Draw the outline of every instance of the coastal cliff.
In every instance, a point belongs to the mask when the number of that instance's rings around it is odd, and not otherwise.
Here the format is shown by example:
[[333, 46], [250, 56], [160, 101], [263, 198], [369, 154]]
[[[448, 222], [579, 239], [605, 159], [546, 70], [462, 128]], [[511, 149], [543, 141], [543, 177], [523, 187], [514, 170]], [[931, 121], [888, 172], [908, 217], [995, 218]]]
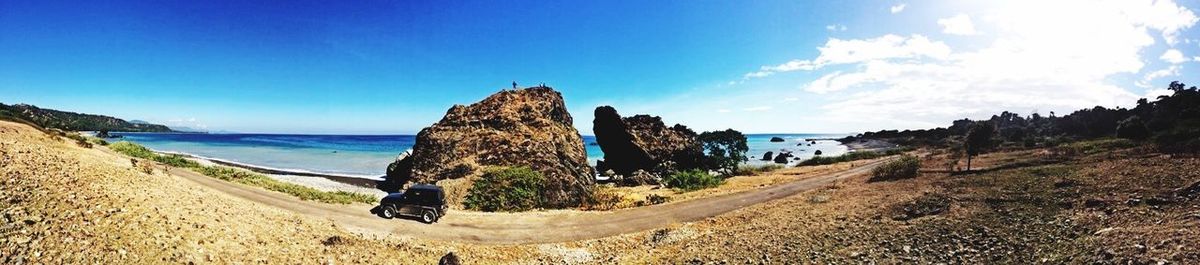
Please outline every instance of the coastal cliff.
[[637, 115], [630, 117], [623, 117], [611, 106], [602, 106], [595, 109], [594, 131], [597, 143], [605, 154], [601, 169], [598, 163], [598, 170], [611, 170], [616, 174], [628, 176], [639, 170], [656, 173], [683, 168], [693, 168], [699, 165], [704, 154], [695, 132], [682, 125], [667, 127], [659, 116]]
[[451, 107], [440, 121], [422, 130], [418, 135], [411, 155], [400, 159], [389, 168], [389, 179], [394, 178], [426, 183], [468, 176], [487, 166], [529, 167], [545, 176], [543, 198], [549, 206], [558, 207], [576, 205], [585, 199], [588, 191], [594, 184], [593, 169], [588, 165], [582, 138], [573, 125], [561, 94], [549, 87], [534, 87], [525, 89], [501, 91], [469, 106], [457, 105]]

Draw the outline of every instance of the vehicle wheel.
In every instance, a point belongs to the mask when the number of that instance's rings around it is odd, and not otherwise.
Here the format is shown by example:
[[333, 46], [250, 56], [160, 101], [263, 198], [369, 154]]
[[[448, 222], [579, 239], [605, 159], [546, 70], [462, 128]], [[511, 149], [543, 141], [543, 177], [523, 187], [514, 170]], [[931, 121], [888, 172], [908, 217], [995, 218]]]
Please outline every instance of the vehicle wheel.
[[387, 219], [391, 219], [395, 217], [396, 215], [396, 211], [394, 207], [392, 206], [384, 206], [380, 213], [380, 216]]
[[431, 223], [436, 222], [438, 218], [436, 214], [432, 211], [427, 210], [423, 211], [421, 217], [423, 222], [427, 223]]

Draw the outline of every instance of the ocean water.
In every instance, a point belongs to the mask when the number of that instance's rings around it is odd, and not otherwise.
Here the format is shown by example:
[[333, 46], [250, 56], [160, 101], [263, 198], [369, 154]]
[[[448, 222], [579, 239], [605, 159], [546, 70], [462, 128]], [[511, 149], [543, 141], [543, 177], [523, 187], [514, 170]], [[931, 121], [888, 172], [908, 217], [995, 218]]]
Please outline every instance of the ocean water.
[[[110, 140], [135, 142], [157, 151], [181, 153], [196, 156], [289, 171], [317, 173], [368, 178], [377, 178], [385, 174], [386, 168], [400, 153], [412, 147], [415, 142], [415, 135], [298, 135], [276, 134], [202, 134], [180, 133], [122, 133], [123, 138]], [[821, 150], [825, 156], [839, 155], [846, 152], [846, 147], [835, 141], [824, 140], [810, 146], [806, 143], [797, 147], [805, 138], [837, 138], [845, 135], [815, 134], [753, 134], [747, 136], [749, 151], [747, 155], [750, 159], [749, 164], [762, 164], [770, 162], [759, 161], [765, 151], [791, 151], [802, 159], [809, 159], [816, 150]], [[582, 136], [589, 162], [594, 165], [603, 155], [593, 136]], [[785, 138], [785, 142], [773, 143], [768, 140], [773, 137]]]

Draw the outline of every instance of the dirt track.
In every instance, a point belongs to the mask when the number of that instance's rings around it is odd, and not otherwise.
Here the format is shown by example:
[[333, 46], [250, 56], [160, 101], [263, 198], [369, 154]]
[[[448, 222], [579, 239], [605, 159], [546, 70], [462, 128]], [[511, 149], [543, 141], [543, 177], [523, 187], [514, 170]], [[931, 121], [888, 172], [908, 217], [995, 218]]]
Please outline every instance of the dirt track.
[[331, 219], [340, 225], [355, 231], [383, 235], [390, 233], [437, 240], [493, 244], [552, 243], [598, 238], [662, 227], [673, 223], [694, 221], [724, 213], [762, 202], [785, 197], [830, 184], [838, 180], [867, 172], [880, 162], [876, 162], [848, 170], [749, 191], [671, 203], [605, 212], [553, 211], [529, 213], [483, 213], [452, 211], [435, 224], [426, 224], [411, 220], [389, 220], [380, 218], [369, 212], [373, 206], [363, 204], [337, 205], [303, 201], [289, 195], [223, 181], [209, 177], [184, 169], [172, 169], [171, 174], [224, 193], [262, 204], [316, 217]]

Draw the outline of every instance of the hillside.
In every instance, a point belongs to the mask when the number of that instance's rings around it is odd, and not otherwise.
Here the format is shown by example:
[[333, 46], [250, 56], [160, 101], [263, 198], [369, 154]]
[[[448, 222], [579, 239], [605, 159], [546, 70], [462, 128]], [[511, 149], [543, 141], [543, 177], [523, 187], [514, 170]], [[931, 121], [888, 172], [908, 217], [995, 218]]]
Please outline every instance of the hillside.
[[70, 131], [96, 131], [131, 132], [172, 132], [167, 126], [147, 123], [135, 123], [108, 116], [79, 113], [40, 108], [36, 106], [25, 104], [6, 105], [0, 103], [0, 118], [16, 118], [34, 123], [45, 128], [55, 128]]

